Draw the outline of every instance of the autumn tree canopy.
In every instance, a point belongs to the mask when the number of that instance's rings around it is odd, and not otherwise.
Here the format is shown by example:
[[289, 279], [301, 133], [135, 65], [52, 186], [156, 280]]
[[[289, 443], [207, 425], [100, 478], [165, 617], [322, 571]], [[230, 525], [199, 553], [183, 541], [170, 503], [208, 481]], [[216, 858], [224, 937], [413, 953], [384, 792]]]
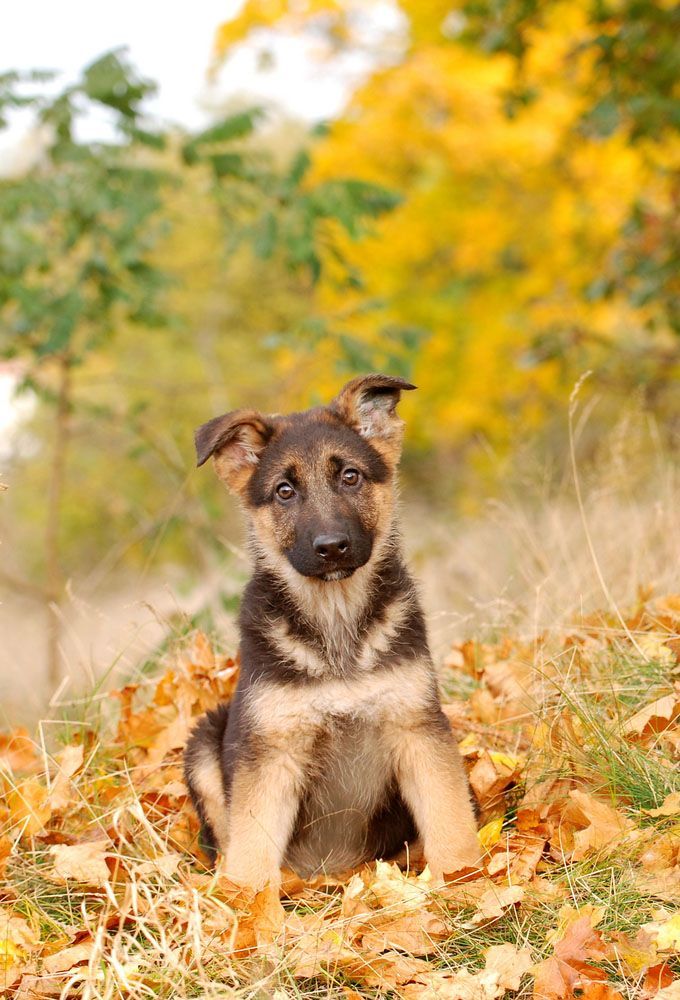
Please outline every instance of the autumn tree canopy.
[[328, 357], [341, 347], [381, 358], [396, 350], [426, 393], [437, 417], [421, 429], [425, 437], [464, 445], [480, 433], [501, 445], [521, 429], [541, 426], [584, 370], [594, 368], [594, 384], [626, 393], [638, 390], [645, 404], [662, 405], [679, 369], [678, 225], [680, 122], [678, 8], [666, 2], [548, 2], [401, 0], [389, 17], [379, 5], [317, 0], [303, 4], [252, 0], [217, 32], [217, 58], [225, 58], [245, 39], [265, 47], [272, 33], [306, 33], [332, 66], [336, 54], [355, 48], [371, 53], [374, 69], [357, 89], [316, 155], [315, 175], [326, 178], [353, 172], [399, 190], [404, 201], [351, 256], [364, 278], [359, 288], [324, 285]]

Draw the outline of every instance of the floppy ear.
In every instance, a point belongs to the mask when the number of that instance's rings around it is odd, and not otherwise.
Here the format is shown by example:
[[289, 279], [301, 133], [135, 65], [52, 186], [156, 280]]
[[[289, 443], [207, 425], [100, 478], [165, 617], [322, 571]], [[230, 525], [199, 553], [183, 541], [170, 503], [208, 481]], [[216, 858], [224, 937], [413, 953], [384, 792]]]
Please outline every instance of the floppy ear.
[[244, 489], [259, 459], [259, 455], [266, 445], [273, 432], [273, 427], [259, 412], [250, 410], [238, 410], [219, 416], [202, 425], [195, 433], [195, 441], [198, 467], [202, 465], [212, 456], [217, 474], [231, 490], [238, 493]]
[[380, 374], [371, 374], [357, 377], [346, 384], [332, 402], [331, 407], [351, 426], [362, 436], [369, 440], [386, 458], [398, 459], [400, 450], [403, 425], [403, 421], [395, 414], [402, 390], [414, 390], [416, 386], [399, 377]]

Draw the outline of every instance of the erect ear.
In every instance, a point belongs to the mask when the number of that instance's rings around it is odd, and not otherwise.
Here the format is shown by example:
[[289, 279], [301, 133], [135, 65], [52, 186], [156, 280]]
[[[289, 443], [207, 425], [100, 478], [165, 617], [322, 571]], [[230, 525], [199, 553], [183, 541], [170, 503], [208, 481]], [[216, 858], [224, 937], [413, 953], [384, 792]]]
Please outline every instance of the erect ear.
[[332, 402], [331, 407], [351, 426], [362, 436], [369, 440], [386, 457], [396, 461], [399, 456], [403, 426], [403, 421], [395, 414], [402, 390], [414, 390], [416, 386], [399, 377], [380, 374], [371, 374], [357, 377], [346, 384]]
[[273, 430], [271, 423], [261, 414], [252, 410], [237, 410], [217, 417], [200, 426], [195, 434], [195, 441], [198, 467], [202, 465], [212, 456], [217, 474], [231, 490], [238, 493], [244, 490], [257, 463], [261, 452], [271, 437]]

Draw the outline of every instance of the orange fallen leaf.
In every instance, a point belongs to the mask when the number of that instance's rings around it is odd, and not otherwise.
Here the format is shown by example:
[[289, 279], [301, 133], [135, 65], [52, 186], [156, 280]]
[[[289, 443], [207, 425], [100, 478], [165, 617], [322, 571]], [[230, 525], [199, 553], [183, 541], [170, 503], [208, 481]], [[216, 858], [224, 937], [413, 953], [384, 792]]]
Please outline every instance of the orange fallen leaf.
[[253, 929], [258, 947], [270, 944], [275, 940], [283, 927], [285, 914], [280, 899], [278, 887], [268, 886], [256, 894], [250, 909], [250, 914]]
[[369, 878], [366, 897], [373, 896], [382, 907], [391, 907], [396, 914], [397, 909], [402, 912], [421, 908], [431, 893], [431, 875], [427, 867], [420, 875], [416, 876], [403, 873], [396, 864], [387, 862], [377, 861], [375, 867], [375, 874]]
[[0, 771], [6, 770], [13, 774], [29, 772], [34, 772], [40, 768], [40, 761], [35, 742], [24, 727], [19, 727], [10, 732], [0, 733]]
[[497, 754], [495, 760], [489, 751], [483, 751], [471, 770], [469, 776], [470, 784], [479, 802], [486, 807], [513, 783], [519, 772], [521, 766], [518, 758], [512, 758], [507, 755]]
[[52, 815], [52, 809], [49, 799], [49, 794], [45, 786], [35, 778], [27, 778], [16, 786], [8, 795], [7, 802], [10, 822], [21, 828], [22, 835], [33, 836], [43, 830]]
[[636, 712], [622, 727], [624, 733], [628, 734], [641, 735], [647, 730], [654, 732], [658, 732], [667, 728], [680, 711], [680, 704], [676, 694], [669, 694], [658, 699]]
[[54, 859], [52, 878], [59, 883], [75, 882], [97, 888], [101, 888], [106, 885], [110, 877], [109, 869], [106, 862], [106, 855], [110, 847], [109, 840], [99, 840], [70, 845], [54, 845], [49, 849]]
[[347, 961], [344, 971], [353, 979], [370, 989], [385, 990], [394, 990], [399, 987], [398, 996], [406, 996], [404, 984], [417, 982], [424, 983], [432, 976], [432, 968], [430, 963], [420, 958], [407, 956], [396, 952], [386, 952], [377, 956], [365, 956], [355, 953], [352, 959]]
[[584, 829], [574, 833], [574, 845], [573, 860], [580, 860], [592, 851], [613, 850], [627, 833], [635, 828], [635, 824], [609, 805], [580, 790], [573, 790], [569, 793], [572, 801], [576, 806], [582, 822], [586, 824]]
[[680, 792], [676, 791], [668, 794], [660, 807], [653, 809], [645, 809], [643, 812], [653, 817], [667, 817], [680, 815]]
[[559, 1000], [573, 995], [574, 986], [579, 983], [606, 978], [601, 970], [589, 964], [586, 959], [602, 959], [607, 953], [600, 934], [593, 927], [590, 916], [586, 913], [569, 924], [563, 936], [554, 944], [554, 954], [534, 967], [534, 997], [549, 1000]]

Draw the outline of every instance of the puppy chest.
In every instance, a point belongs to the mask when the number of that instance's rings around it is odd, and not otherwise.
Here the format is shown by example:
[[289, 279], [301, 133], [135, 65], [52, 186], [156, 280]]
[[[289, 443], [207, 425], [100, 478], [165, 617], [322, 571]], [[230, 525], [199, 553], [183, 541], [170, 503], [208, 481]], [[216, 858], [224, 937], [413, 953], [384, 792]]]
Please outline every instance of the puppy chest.
[[313, 759], [308, 769], [295, 830], [288, 853], [289, 861], [296, 870], [310, 873], [314, 871], [335, 870], [350, 866], [362, 857], [369, 822], [386, 797], [393, 781], [392, 763], [376, 725], [345, 717], [332, 720], [318, 737], [314, 750]]

